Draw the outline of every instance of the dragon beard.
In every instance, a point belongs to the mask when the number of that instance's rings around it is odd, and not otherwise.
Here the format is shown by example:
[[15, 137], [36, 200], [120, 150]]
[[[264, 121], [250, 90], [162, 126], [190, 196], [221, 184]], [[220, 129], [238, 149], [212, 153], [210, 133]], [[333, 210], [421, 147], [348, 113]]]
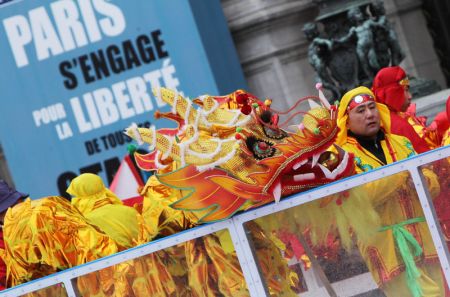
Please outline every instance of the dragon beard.
[[330, 150], [338, 132], [335, 116], [336, 110], [334, 106], [327, 108], [318, 105], [305, 113], [301, 124], [296, 127], [295, 132], [289, 132], [279, 128], [279, 115], [270, 108], [270, 101], [263, 102], [253, 95], [240, 90], [225, 96], [202, 96], [191, 101], [185, 98], [175, 91], [162, 88], [154, 90], [155, 96], [172, 106], [171, 112], [165, 113], [156, 112], [155, 117], [170, 119], [178, 123], [178, 128], [138, 128], [133, 125], [126, 130], [126, 134], [141, 143], [148, 143], [153, 151], [148, 154], [135, 153], [137, 163], [140, 168], [147, 171], [154, 170], [158, 179], [162, 184], [181, 191], [183, 197], [172, 204], [172, 208], [202, 213], [199, 222], [209, 222], [227, 219], [238, 211], [256, 207], [274, 201], [278, 202], [281, 197], [322, 185], [353, 174], [353, 157], [336, 145]]

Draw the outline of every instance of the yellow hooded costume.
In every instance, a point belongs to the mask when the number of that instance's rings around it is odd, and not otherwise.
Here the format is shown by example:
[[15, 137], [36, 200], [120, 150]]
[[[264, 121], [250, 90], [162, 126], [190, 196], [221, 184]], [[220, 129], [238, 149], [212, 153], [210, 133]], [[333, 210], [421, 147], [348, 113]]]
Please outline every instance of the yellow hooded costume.
[[109, 205], [113, 204], [118, 205], [123, 205], [122, 201], [111, 191], [105, 187], [101, 178], [95, 174], [85, 173], [72, 180], [66, 192], [73, 196], [71, 200], [72, 205], [76, 207], [81, 213], [85, 215], [105, 205]]
[[123, 205], [122, 201], [112, 192], [104, 186], [102, 179], [97, 175], [89, 173], [85, 173], [72, 180], [67, 192], [73, 196], [71, 202], [91, 223], [99, 228], [106, 234], [114, 240], [118, 245], [124, 249], [130, 248], [150, 241], [149, 233], [140, 214], [134, 208]]
[[[72, 181], [67, 191], [69, 194], [73, 195], [72, 204], [82, 212], [89, 222], [97, 227], [111, 238], [122, 250], [130, 248], [150, 241], [152, 232], [144, 222], [143, 218], [136, 209], [123, 205], [121, 200], [103, 184], [102, 179], [96, 175], [88, 173], [79, 176]], [[165, 270], [158, 253], [149, 255], [126, 262], [78, 278], [78, 287], [83, 296], [167, 296], [174, 291], [175, 285], [169, 274]]]
[[[436, 252], [426, 223], [424, 219], [424, 214], [407, 172], [403, 172], [398, 174], [364, 185], [374, 208], [381, 220], [382, 228], [369, 239], [362, 240], [358, 238], [358, 247], [374, 279], [382, 288], [387, 296], [443, 296], [442, 278], [438, 271], [440, 269]], [[361, 146], [356, 139], [347, 134], [348, 106], [351, 101], [356, 95], [366, 94], [375, 96], [367, 87], [358, 87], [346, 93], [340, 102], [337, 119], [340, 130], [336, 143], [344, 149], [354, 154], [357, 173], [365, 172], [383, 165], [383, 162], [370, 152]], [[387, 163], [390, 163], [407, 158], [415, 153], [409, 140], [402, 136], [395, 135], [390, 133], [390, 118], [388, 109], [384, 104], [376, 103], [380, 115], [381, 127], [384, 133], [384, 139], [380, 141]], [[435, 197], [440, 188], [434, 175], [429, 169], [425, 174], [431, 194]]]

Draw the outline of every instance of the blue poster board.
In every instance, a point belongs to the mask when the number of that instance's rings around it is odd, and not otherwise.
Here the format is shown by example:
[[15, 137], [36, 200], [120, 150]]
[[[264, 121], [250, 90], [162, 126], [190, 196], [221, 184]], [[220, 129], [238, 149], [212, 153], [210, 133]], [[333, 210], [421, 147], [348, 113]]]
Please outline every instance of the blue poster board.
[[219, 0], [168, 1], [164, 0], [104, 0], [44, 1], [16, 0], [0, 7], [0, 95], [0, 138], [16, 187], [33, 198], [64, 194], [69, 181], [82, 172], [98, 173], [106, 181], [111, 181], [130, 140], [121, 132], [133, 122], [143, 126], [160, 125], [153, 117], [155, 110], [170, 111], [169, 107], [155, 98], [151, 92], [151, 88], [161, 86], [175, 89], [192, 98], [204, 94], [225, 94], [246, 86], [242, 72]]

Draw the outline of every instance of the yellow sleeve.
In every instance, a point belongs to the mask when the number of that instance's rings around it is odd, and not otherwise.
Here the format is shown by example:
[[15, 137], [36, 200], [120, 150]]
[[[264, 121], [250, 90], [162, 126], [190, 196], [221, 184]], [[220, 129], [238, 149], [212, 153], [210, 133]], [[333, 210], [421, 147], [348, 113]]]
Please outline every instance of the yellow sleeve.
[[411, 179], [409, 173], [405, 171], [377, 180], [370, 182], [367, 184], [363, 185], [368, 196], [372, 200], [372, 204], [376, 207], [385, 203], [389, 199], [391, 198], [393, 193], [404, 187], [408, 187], [411, 183]]
[[440, 191], [440, 186], [437, 175], [429, 168], [424, 168], [422, 172], [425, 179], [427, 188], [429, 193], [431, 197], [429, 198], [433, 199], [439, 195]]

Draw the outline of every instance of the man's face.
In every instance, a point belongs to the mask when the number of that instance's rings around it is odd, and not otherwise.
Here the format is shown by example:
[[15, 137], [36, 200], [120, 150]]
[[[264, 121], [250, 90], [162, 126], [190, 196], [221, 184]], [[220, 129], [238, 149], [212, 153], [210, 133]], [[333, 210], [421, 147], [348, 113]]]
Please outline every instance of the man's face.
[[412, 96], [410, 92], [409, 87], [410, 86], [407, 85], [403, 86], [404, 90], [404, 97], [405, 99], [401, 108], [401, 111], [404, 112], [407, 110], [411, 103]]
[[378, 132], [380, 128], [380, 119], [378, 110], [375, 101], [369, 101], [361, 104], [349, 111], [349, 114], [347, 126], [349, 130], [358, 136], [369, 137], [375, 137]]

